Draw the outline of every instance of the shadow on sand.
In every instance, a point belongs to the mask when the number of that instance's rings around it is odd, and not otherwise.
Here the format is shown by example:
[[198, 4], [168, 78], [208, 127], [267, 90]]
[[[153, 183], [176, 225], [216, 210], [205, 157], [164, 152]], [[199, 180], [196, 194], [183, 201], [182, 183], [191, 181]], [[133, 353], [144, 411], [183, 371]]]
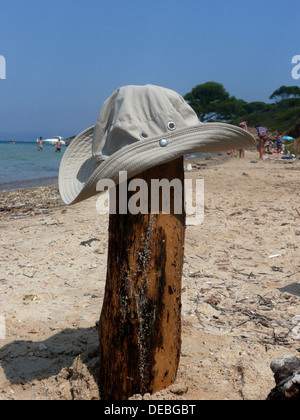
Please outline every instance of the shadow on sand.
[[300, 283], [293, 283], [291, 284], [286, 286], [278, 289], [279, 290], [282, 292], [286, 292], [290, 294], [292, 294], [299, 297], [300, 295]]
[[94, 326], [90, 328], [66, 329], [44, 341], [40, 342], [26, 341], [15, 341], [0, 348], [0, 360], [7, 379], [13, 384], [25, 384], [32, 381], [45, 379], [59, 374], [62, 369], [71, 367], [75, 359], [80, 355], [87, 366], [91, 374], [95, 377], [95, 365], [99, 356], [99, 343], [97, 330]]

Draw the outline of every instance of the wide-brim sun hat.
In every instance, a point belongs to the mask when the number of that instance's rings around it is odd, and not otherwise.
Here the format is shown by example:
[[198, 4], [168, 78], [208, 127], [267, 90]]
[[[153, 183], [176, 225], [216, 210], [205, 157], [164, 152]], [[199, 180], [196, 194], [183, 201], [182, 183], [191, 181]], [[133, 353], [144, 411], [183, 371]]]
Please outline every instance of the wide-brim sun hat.
[[181, 95], [170, 89], [152, 85], [144, 86], [126, 86], [118, 89], [104, 102], [96, 124], [77, 135], [68, 147], [62, 159], [59, 172], [59, 187], [61, 196], [65, 204], [74, 204], [98, 194], [97, 183], [102, 180], [112, 180], [117, 186], [120, 171], [126, 171], [128, 179], [150, 168], [176, 159], [182, 155], [201, 152], [218, 152], [233, 149], [246, 149], [251, 148], [256, 144], [253, 135], [241, 128], [230, 124], [213, 122], [209, 123], [201, 123], [194, 111]]

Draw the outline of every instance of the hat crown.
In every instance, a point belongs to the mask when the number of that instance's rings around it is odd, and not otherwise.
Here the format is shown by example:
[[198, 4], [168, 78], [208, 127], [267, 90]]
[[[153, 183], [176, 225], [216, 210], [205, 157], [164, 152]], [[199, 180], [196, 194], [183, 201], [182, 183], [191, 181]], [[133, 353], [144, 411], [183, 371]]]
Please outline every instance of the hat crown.
[[104, 160], [122, 148], [133, 143], [140, 141], [147, 141], [160, 136], [162, 137], [171, 131], [182, 129], [199, 124], [198, 118], [195, 112], [177, 92], [166, 88], [152, 85], [144, 86], [127, 86], [117, 89], [105, 102], [101, 110], [96, 124], [94, 129], [93, 144], [93, 154], [96, 160], [100, 161]]

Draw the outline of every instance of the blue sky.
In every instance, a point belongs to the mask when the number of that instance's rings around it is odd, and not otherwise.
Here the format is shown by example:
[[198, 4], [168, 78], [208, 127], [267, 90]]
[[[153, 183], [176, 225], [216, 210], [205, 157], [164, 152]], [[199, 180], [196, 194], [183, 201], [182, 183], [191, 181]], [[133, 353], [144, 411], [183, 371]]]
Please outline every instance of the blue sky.
[[268, 101], [269, 94], [282, 85], [299, 85], [299, 81], [292, 79], [292, 57], [300, 54], [300, 0], [171, 0], [50, 0], [0, 0], [0, 54], [6, 59], [6, 80], [0, 80], [0, 139], [4, 140], [13, 135], [18, 139], [31, 140], [30, 136], [73, 135], [94, 124], [104, 101], [116, 88], [123, 85], [152, 83], [173, 89], [183, 95], [198, 84], [212, 81], [221, 82], [230, 94], [249, 102], [256, 100]]

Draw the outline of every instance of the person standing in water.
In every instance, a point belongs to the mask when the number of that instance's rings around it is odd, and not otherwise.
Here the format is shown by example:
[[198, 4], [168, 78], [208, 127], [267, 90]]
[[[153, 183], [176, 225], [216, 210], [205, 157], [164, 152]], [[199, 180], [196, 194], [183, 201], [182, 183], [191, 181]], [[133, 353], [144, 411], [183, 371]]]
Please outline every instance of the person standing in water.
[[39, 151], [43, 151], [43, 139], [41, 136], [40, 139], [38, 141], [38, 146], [37, 144], [38, 150]]
[[61, 152], [61, 148], [62, 144], [60, 138], [55, 144], [56, 148], [56, 152], [60, 153]]

